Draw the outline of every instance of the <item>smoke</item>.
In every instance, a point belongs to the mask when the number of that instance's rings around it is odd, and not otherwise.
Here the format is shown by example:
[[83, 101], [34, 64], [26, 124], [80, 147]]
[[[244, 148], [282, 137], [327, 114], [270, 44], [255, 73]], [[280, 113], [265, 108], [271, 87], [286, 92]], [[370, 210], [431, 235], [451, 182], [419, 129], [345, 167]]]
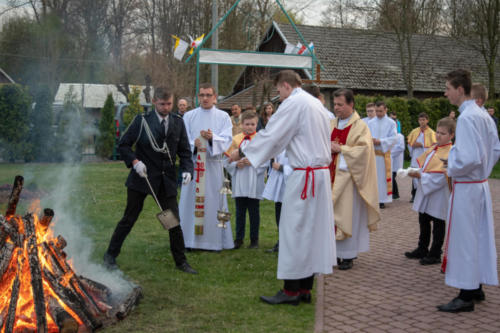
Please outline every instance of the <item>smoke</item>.
[[[92, 262], [91, 258], [94, 248], [93, 241], [86, 236], [82, 227], [89, 224], [83, 218], [84, 200], [82, 200], [82, 181], [82, 165], [78, 162], [81, 158], [81, 151], [82, 131], [88, 131], [87, 127], [92, 127], [92, 124], [86, 125], [82, 114], [83, 110], [75, 107], [80, 102], [65, 103], [70, 110], [64, 117], [63, 125], [59, 124], [58, 133], [58, 140], [64, 140], [64, 144], [59, 144], [59, 151], [63, 163], [51, 165], [51, 169], [43, 174], [43, 182], [50, 185], [51, 192], [48, 196], [41, 198], [42, 208], [48, 207], [54, 210], [55, 216], [51, 225], [55, 236], [61, 235], [66, 239], [67, 243], [65, 250], [73, 268], [76, 273], [101, 283], [110, 288], [115, 299], [120, 299], [127, 295], [135, 285], [126, 279], [122, 271], [109, 271], [103, 265]], [[30, 172], [26, 172], [25, 180], [35, 180]], [[89, 199], [88, 195], [85, 199]]]

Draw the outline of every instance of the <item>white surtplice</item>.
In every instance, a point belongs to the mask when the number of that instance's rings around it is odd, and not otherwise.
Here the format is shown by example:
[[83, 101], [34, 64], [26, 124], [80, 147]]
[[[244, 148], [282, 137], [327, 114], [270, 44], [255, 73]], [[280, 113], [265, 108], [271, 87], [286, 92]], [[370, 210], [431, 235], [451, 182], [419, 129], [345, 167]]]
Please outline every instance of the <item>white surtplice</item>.
[[460, 116], [457, 122], [455, 145], [451, 148], [448, 158], [448, 175], [453, 178], [453, 190], [449, 201], [447, 261], [445, 283], [450, 286], [462, 289], [478, 289], [480, 284], [498, 285], [497, 258], [491, 196], [487, 178], [490, 174], [500, 155], [500, 146], [496, 127], [491, 117], [477, 106], [474, 100], [467, 100], [459, 108]]
[[[387, 115], [382, 118], [375, 117], [367, 123], [373, 138], [379, 139], [381, 141], [380, 145], [375, 145], [375, 150], [384, 153], [391, 150], [393, 146], [397, 143], [397, 129], [395, 121], [390, 118]], [[376, 155], [377, 174], [377, 178], [379, 197], [379, 203], [387, 203], [392, 202], [392, 194], [388, 194], [387, 177], [384, 156]]]
[[[421, 178], [416, 180], [417, 189], [414, 200], [413, 206], [413, 210], [420, 213], [426, 213], [431, 216], [446, 221], [448, 204], [450, 193], [447, 180], [445, 174], [432, 172], [421, 172]], [[434, 150], [427, 157], [421, 169], [424, 170], [434, 155]]]
[[270, 168], [267, 181], [262, 195], [264, 199], [270, 200], [276, 202], [282, 202], [283, 200], [285, 189], [286, 179], [293, 171], [289, 164], [288, 159], [286, 155], [286, 149], [275, 158], [275, 161], [281, 165], [283, 170], [277, 170]]
[[286, 148], [289, 164], [294, 170], [287, 179], [279, 227], [279, 249], [277, 279], [302, 279], [317, 273], [330, 274], [336, 261], [334, 230], [334, 221], [330, 175], [328, 167], [331, 161], [329, 119], [320, 101], [299, 88], [295, 88], [289, 97], [284, 100], [265, 128], [242, 150], [253, 165], [259, 165], [282, 152]]
[[213, 134], [212, 144], [208, 146], [207, 150], [205, 170], [194, 170], [194, 180], [197, 176], [197, 172], [205, 172], [205, 212], [204, 231], [203, 235], [195, 235], [194, 228], [195, 181], [182, 186], [179, 207], [180, 220], [186, 247], [210, 250], [216, 250], [229, 249], [234, 247], [230, 223], [226, 223], [227, 228], [218, 228], [217, 212], [219, 208], [227, 209], [227, 201], [224, 195], [222, 198], [219, 192], [223, 184], [223, 168], [222, 155], [229, 147], [232, 141], [232, 124], [229, 115], [225, 112], [214, 107], [208, 110], [200, 107], [186, 113], [183, 118], [191, 148], [194, 153], [194, 140], [200, 136], [200, 131], [210, 129]]
[[404, 158], [405, 144], [405, 140], [404, 136], [400, 133], [398, 133], [397, 136], [398, 137], [397, 142], [393, 147], [391, 150], [391, 166], [392, 172], [397, 172], [398, 169], [402, 169], [403, 167]]

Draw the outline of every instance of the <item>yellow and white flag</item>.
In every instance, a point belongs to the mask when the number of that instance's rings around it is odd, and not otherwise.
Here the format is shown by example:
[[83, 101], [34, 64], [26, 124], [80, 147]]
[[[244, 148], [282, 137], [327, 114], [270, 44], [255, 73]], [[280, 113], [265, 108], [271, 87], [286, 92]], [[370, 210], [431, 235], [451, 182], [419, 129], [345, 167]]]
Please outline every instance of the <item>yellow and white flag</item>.
[[190, 48], [191, 48], [189, 52], [187, 53], [191, 55], [196, 48], [201, 44], [204, 38], [205, 34], [204, 34], [194, 40], [193, 39], [191, 36], [189, 36], [191, 41]]
[[174, 50], [174, 58], [179, 59], [177, 60], [181, 61], [186, 51], [189, 46], [189, 44], [175, 35], [170, 35], [175, 39]]

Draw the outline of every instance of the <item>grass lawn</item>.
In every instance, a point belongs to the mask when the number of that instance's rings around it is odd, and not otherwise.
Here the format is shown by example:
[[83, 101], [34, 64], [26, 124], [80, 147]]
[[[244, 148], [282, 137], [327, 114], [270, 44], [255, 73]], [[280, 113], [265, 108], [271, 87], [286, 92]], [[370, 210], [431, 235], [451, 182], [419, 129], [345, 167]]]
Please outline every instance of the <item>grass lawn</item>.
[[[123, 321], [101, 332], [304, 332], [314, 330], [314, 305], [285, 306], [270, 306], [261, 302], [257, 296], [274, 294], [283, 284], [276, 279], [277, 255], [265, 253], [265, 250], [273, 246], [277, 237], [274, 215], [274, 202], [261, 201], [260, 250], [239, 249], [223, 251], [219, 253], [203, 252], [192, 252], [187, 254], [189, 262], [201, 274], [191, 275], [176, 270], [169, 248], [167, 232], [162, 229], [155, 216], [159, 209], [149, 196], [143, 211], [134, 228], [124, 244], [118, 263], [125, 274], [143, 288], [144, 297], [139, 306]], [[81, 215], [83, 233], [94, 242], [92, 257], [94, 262], [100, 262], [116, 224], [121, 217], [125, 207], [126, 191], [124, 184], [128, 171], [122, 162], [82, 164], [75, 186], [68, 192], [68, 199], [73, 209]], [[25, 176], [25, 188], [37, 188], [51, 192], [57, 180], [64, 179], [63, 166], [55, 164], [0, 164], [0, 184], [12, 184], [15, 175], [19, 174]], [[18, 208], [18, 214], [24, 214], [28, 203], [22, 202]], [[6, 202], [0, 202], [0, 212], [5, 212]], [[234, 201], [229, 199], [230, 209], [234, 216]], [[245, 247], [249, 242], [248, 222]], [[495, 175], [500, 176], [500, 169]], [[234, 217], [232, 225], [234, 233]]]

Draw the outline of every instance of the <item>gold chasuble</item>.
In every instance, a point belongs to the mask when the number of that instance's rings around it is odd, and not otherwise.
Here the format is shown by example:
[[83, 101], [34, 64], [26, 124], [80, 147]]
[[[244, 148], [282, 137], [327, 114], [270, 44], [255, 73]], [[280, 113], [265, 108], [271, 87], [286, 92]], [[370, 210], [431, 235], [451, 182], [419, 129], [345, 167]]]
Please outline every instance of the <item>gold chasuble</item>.
[[368, 127], [365, 122], [361, 120], [356, 110], [343, 130], [338, 129], [338, 118], [331, 121], [332, 133], [332, 140], [341, 145], [341, 152], [348, 167], [348, 171], [339, 170], [339, 154], [332, 154], [332, 162], [331, 167], [334, 171], [334, 177], [332, 177], [332, 198], [334, 206], [334, 215], [336, 230], [336, 240], [342, 240], [352, 236], [352, 226], [354, 185], [365, 204], [367, 209], [367, 224], [370, 231], [377, 230], [377, 224], [380, 220], [375, 153], [371, 134]]
[[[436, 141], [435, 133], [428, 125], [427, 128], [423, 131], [424, 137], [424, 147], [422, 148], [428, 148], [437, 142]], [[417, 127], [411, 131], [407, 138], [407, 142], [411, 147], [415, 143], [419, 136], [422, 131], [420, 127]]]

